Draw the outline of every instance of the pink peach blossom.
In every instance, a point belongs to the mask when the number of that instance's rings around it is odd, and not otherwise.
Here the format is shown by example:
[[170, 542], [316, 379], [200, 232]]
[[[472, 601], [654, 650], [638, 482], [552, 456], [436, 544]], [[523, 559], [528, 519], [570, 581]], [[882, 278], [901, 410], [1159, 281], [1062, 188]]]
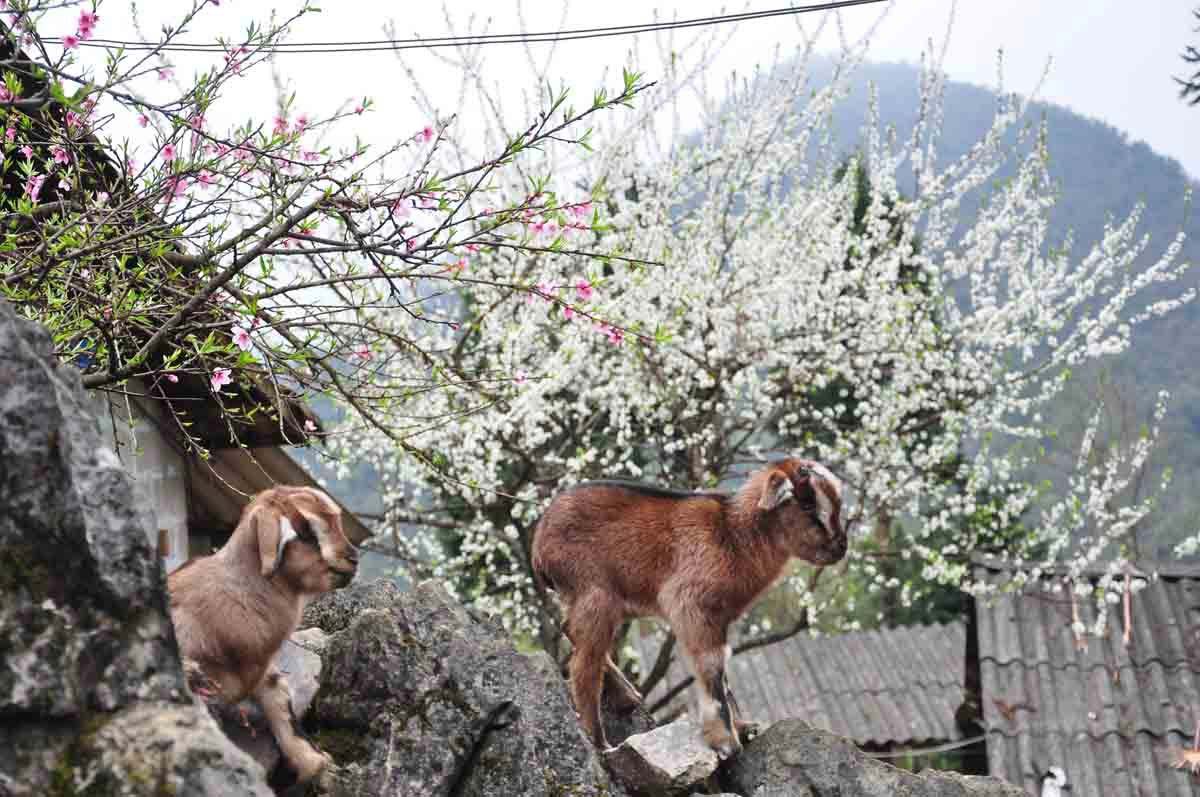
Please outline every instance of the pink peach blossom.
[[38, 202], [38, 197], [45, 181], [45, 176], [38, 174], [32, 174], [26, 181], [24, 189], [24, 195], [34, 202]]
[[86, 40], [91, 38], [99, 18], [95, 12], [86, 11], [81, 11], [78, 22], [78, 34], [81, 39]]
[[242, 327], [234, 325], [231, 329], [234, 343], [243, 351], [249, 351], [252, 347], [252, 340], [248, 331]]
[[210, 378], [210, 384], [213, 392], [219, 392], [222, 387], [232, 382], [231, 370], [228, 368], [215, 368]]

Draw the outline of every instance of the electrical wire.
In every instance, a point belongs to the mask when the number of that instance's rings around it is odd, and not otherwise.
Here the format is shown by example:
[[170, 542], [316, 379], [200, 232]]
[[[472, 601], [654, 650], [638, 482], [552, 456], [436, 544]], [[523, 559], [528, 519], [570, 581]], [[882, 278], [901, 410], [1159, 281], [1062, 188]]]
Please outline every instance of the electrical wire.
[[[481, 34], [408, 39], [325, 42], [281, 43], [253, 48], [253, 54], [307, 54], [372, 52], [495, 44], [557, 42], [620, 36], [765, 19], [879, 3], [888, 0], [830, 0], [817, 4], [661, 22], [516, 34]], [[138, 51], [209, 53], [226, 53], [235, 45], [219, 42], [179, 42], [160, 44], [123, 40], [95, 38], [78, 42], [77, 46]], [[61, 44], [62, 38], [45, 38], [45, 42]]]

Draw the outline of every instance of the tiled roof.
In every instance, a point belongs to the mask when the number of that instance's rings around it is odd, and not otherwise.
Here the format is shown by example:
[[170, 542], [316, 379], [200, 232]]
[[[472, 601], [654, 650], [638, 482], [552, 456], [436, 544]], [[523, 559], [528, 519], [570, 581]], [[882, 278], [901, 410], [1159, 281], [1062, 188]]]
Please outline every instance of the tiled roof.
[[[734, 656], [729, 668], [729, 680], [742, 714], [753, 720], [769, 722], [797, 717], [862, 744], [913, 743], [932, 740], [957, 740], [963, 737], [955, 722], [955, 711], [963, 701], [965, 629], [962, 623], [841, 634], [816, 638], [801, 636]], [[646, 697], [648, 706], [688, 674], [678, 654], [666, 678]], [[657, 639], [638, 640], [644, 671], [652, 666], [658, 647]]]
[[[1187, 578], [1177, 569], [1154, 581], [1132, 598], [1132, 639], [1128, 649], [1121, 643], [1125, 627], [1121, 604], [1110, 607], [1107, 621], [1111, 632], [1105, 639], [1088, 638], [1086, 648], [1078, 649], [1072, 630], [1071, 598], [1037, 583], [977, 606], [980, 664], [989, 771], [1035, 793], [1035, 774], [1054, 764], [1064, 767], [1077, 795], [1122, 795], [1160, 797], [1200, 795], [1200, 778], [1166, 767], [1161, 759], [1166, 747], [1190, 746], [1200, 709], [1200, 568]], [[1002, 564], [980, 561], [976, 573], [992, 583], [1005, 583], [1010, 573]], [[1090, 625], [1096, 618], [1094, 601], [1079, 601], [1080, 620]]]

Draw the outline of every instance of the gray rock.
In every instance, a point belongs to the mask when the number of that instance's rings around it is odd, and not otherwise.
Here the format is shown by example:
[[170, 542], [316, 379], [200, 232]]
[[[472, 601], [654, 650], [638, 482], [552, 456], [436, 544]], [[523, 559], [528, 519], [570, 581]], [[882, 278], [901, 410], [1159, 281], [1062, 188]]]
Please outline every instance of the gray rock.
[[605, 763], [616, 778], [630, 791], [637, 794], [665, 795], [686, 793], [707, 780], [716, 771], [720, 759], [702, 740], [699, 727], [693, 722], [680, 720], [647, 732], [630, 736], [615, 749], [604, 754]]
[[351, 587], [317, 597], [305, 608], [298, 629], [316, 628], [328, 635], [344, 630], [362, 613], [369, 609], [389, 610], [396, 606], [404, 593], [391, 581], [382, 579], [369, 584], [369, 589]]
[[98, 793], [172, 795], [176, 797], [204, 797], [227, 794], [271, 794], [264, 784], [264, 770], [246, 755], [229, 743], [211, 717], [193, 705], [142, 702], [118, 714], [91, 736], [83, 753], [92, 759], [76, 776], [76, 788], [82, 793], [89, 783]]
[[133, 497], [132, 482], [112, 453], [102, 445], [75, 371], [58, 365], [46, 330], [20, 318], [0, 299], [0, 795], [66, 794], [78, 782], [107, 782], [111, 794], [155, 794], [159, 775], [180, 794], [267, 794], [258, 766], [221, 736], [212, 720], [188, 696], [168, 614], [164, 576]]
[[1023, 790], [994, 778], [965, 776], [954, 773], [927, 771], [917, 774], [901, 770], [866, 756], [849, 741], [795, 719], [775, 724], [751, 741], [722, 774], [723, 787], [746, 797], [1022, 797]]
[[319, 656], [323, 655], [328, 643], [328, 634], [318, 627], [312, 627], [294, 632], [291, 637], [291, 642], [300, 648], [311, 652]]
[[644, 706], [640, 706], [631, 711], [623, 711], [611, 706], [608, 697], [608, 677], [606, 676], [606, 687], [601, 704], [601, 718], [604, 726], [606, 738], [611, 746], [619, 746], [624, 740], [633, 735], [647, 732], [656, 728], [657, 724], [652, 716], [645, 710]]
[[285, 676], [291, 691], [293, 708], [297, 717], [304, 718], [319, 688], [322, 663], [320, 652], [324, 650], [327, 637], [318, 629], [310, 629], [305, 632], [300, 632], [285, 641], [276, 659], [276, 665]]
[[620, 795], [610, 783], [589, 743], [582, 735], [556, 667], [546, 654], [523, 655], [499, 626], [470, 614], [439, 586], [428, 582], [403, 595], [386, 581], [352, 587], [318, 598], [306, 615], [330, 633], [320, 687], [309, 723], [318, 744], [333, 755], [338, 767], [325, 794], [454, 795], [469, 797], [520, 795]]
[[16, 317], [7, 303], [0, 303], [0, 590], [7, 597], [0, 605], [0, 714], [30, 712], [53, 717], [71, 717], [88, 710], [109, 711], [137, 699], [178, 699], [183, 693], [182, 673], [177, 661], [172, 664], [174, 645], [165, 611], [164, 576], [133, 505], [130, 479], [113, 453], [101, 445], [76, 374], [56, 365], [49, 337], [42, 328]]

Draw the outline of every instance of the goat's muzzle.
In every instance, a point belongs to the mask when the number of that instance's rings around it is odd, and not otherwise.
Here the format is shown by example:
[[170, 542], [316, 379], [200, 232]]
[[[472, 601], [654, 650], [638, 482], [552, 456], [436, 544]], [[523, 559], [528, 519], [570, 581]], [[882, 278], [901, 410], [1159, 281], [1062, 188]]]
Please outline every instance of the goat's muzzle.
[[344, 587], [352, 582], [356, 574], [360, 555], [358, 549], [352, 545], [348, 545], [344, 550], [340, 551], [338, 559], [334, 562], [328, 563], [337, 584], [336, 588]]

